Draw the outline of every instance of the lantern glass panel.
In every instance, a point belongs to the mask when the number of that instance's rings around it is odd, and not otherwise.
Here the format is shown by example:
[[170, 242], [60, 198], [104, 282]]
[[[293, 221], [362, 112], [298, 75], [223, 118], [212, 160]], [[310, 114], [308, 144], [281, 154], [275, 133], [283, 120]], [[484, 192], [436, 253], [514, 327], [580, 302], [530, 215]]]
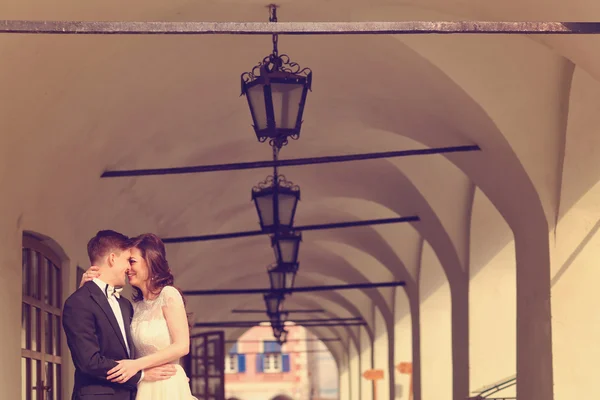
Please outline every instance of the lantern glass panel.
[[256, 128], [262, 130], [267, 128], [267, 116], [265, 104], [264, 87], [262, 84], [255, 84], [247, 89], [248, 100], [251, 105], [251, 109], [256, 124], [257, 124]]
[[272, 296], [267, 296], [266, 295], [265, 300], [267, 311], [270, 315], [278, 314], [281, 307], [283, 303], [283, 297], [271, 295]]
[[294, 234], [290, 235], [277, 235], [272, 238], [272, 244], [274, 252], [275, 257], [278, 262], [285, 264], [295, 264], [297, 261], [301, 236], [299, 235]]
[[274, 226], [274, 221], [273, 198], [272, 193], [264, 192], [254, 197], [258, 211], [260, 215], [260, 218], [264, 227]]
[[280, 129], [295, 129], [304, 89], [304, 84], [300, 81], [295, 80], [288, 83], [271, 83], [271, 91], [276, 127]]
[[296, 271], [290, 270], [284, 274], [285, 276], [285, 285], [286, 289], [291, 289], [293, 288]]
[[279, 209], [279, 218], [280, 224], [286, 226], [291, 227], [293, 224], [293, 220], [298, 199], [298, 194], [293, 192], [280, 191], [278, 195]]
[[269, 271], [269, 275], [271, 287], [274, 290], [282, 290], [286, 288], [285, 286], [287, 282], [286, 283], [285, 277], [285, 273], [280, 270], [276, 269], [278, 268], [274, 268]]

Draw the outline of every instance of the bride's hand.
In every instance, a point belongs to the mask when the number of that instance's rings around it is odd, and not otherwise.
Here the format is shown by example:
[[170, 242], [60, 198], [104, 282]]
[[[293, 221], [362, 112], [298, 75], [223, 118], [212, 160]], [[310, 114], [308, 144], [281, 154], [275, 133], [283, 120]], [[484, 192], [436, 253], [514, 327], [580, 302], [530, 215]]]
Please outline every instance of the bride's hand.
[[83, 275], [79, 287], [83, 286], [86, 282], [91, 281], [95, 278], [97, 278], [100, 276], [99, 267], [95, 266], [91, 266]]
[[136, 360], [122, 360], [116, 362], [119, 364], [112, 369], [108, 371], [107, 376], [107, 380], [116, 383], [123, 383], [127, 381], [140, 371], [140, 369]]

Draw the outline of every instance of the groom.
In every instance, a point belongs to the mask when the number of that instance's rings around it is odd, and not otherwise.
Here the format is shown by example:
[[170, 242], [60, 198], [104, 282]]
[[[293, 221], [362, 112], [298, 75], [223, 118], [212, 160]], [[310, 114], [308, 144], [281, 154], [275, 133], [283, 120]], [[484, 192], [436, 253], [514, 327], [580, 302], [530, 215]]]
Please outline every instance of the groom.
[[118, 360], [135, 358], [135, 351], [131, 337], [130, 325], [133, 315], [133, 307], [128, 300], [120, 296], [120, 292], [126, 283], [126, 274], [129, 268], [130, 251], [127, 237], [110, 229], [98, 232], [88, 243], [88, 253], [91, 264], [99, 267], [102, 278], [87, 282], [66, 300], [63, 311], [63, 326], [75, 367], [75, 379], [72, 400], [135, 400], [137, 385], [140, 381], [155, 381], [167, 379], [176, 373], [175, 365], [166, 365], [153, 368], [140, 372], [125, 382], [114, 383], [107, 380], [107, 372], [117, 365]]

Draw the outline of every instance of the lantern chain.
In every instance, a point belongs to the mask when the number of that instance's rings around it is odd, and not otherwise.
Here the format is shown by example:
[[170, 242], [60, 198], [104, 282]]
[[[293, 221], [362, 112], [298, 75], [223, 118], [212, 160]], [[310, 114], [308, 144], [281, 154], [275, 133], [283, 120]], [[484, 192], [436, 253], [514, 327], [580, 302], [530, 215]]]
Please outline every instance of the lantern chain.
[[[277, 15], [277, 5], [273, 4], [268, 5], [270, 11], [269, 22], [275, 23], [278, 22]], [[272, 36], [273, 48], [273, 55], [278, 58], [278, 34], [273, 34]]]

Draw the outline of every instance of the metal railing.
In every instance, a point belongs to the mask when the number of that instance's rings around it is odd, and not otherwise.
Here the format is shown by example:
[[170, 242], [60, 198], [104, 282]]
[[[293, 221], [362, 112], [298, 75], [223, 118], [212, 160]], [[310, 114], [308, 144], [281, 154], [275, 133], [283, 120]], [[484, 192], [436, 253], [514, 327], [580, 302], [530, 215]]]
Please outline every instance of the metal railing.
[[474, 397], [470, 397], [466, 400], [484, 400], [482, 399], [491, 400], [516, 400], [516, 397], [488, 397], [503, 390], [516, 385], [517, 383], [517, 378], [516, 374], [500, 380], [491, 384], [484, 386], [472, 392], [476, 395]]

